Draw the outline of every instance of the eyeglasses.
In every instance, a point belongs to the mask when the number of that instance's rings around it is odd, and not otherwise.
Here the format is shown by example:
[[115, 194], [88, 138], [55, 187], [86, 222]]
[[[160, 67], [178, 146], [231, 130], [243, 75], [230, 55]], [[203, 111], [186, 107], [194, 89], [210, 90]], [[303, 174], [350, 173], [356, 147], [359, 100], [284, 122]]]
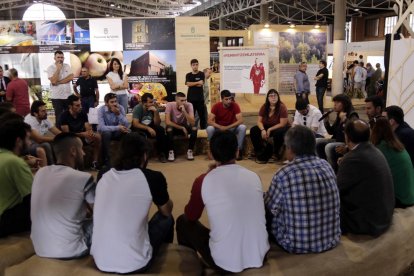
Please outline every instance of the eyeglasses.
[[307, 117], [305, 116], [303, 116], [303, 123], [305, 127], [307, 123]]

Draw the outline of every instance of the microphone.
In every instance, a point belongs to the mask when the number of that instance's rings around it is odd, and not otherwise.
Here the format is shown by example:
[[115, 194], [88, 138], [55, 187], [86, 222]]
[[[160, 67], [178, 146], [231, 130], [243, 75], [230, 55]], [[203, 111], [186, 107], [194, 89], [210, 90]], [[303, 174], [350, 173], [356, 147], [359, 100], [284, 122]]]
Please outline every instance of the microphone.
[[317, 121], [319, 122], [323, 120], [330, 115], [330, 112], [331, 114], [334, 110], [333, 109], [329, 109], [328, 111], [324, 113], [320, 119]]

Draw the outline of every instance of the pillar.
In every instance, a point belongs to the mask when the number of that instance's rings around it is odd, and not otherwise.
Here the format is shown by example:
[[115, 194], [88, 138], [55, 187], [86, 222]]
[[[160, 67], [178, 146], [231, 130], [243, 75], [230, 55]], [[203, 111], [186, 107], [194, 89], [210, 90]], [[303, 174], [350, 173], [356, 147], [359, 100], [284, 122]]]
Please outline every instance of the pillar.
[[334, 30], [333, 53], [333, 62], [332, 89], [332, 95], [334, 96], [343, 93], [343, 78], [345, 47], [345, 38], [346, 8], [346, 0], [335, 0], [334, 21]]

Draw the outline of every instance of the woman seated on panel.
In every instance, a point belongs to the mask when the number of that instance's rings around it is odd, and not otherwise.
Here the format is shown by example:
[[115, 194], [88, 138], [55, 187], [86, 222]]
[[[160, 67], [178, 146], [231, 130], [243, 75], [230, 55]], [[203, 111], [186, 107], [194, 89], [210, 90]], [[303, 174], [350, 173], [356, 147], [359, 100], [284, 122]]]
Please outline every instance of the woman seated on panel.
[[412, 162], [408, 153], [401, 142], [397, 138], [394, 133], [388, 120], [384, 117], [378, 117], [372, 130], [371, 135], [371, 142], [382, 152], [386, 159], [391, 171], [393, 179], [396, 207], [403, 208], [414, 205], [414, 171]]
[[265, 102], [259, 112], [257, 125], [251, 128], [250, 132], [250, 136], [256, 156], [256, 163], [266, 163], [273, 154], [275, 154], [276, 158], [281, 159], [282, 155], [281, 151], [284, 141], [284, 136], [290, 125], [288, 118], [288, 111], [285, 105], [281, 101], [278, 92], [274, 89], [270, 89], [267, 94]]

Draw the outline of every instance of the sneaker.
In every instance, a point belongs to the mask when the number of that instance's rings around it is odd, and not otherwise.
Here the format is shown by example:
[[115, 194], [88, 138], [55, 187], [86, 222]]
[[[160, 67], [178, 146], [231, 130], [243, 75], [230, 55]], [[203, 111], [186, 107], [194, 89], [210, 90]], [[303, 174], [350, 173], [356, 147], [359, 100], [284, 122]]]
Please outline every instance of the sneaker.
[[194, 160], [193, 151], [189, 149], [187, 152], [187, 159], [190, 160]]
[[161, 153], [159, 156], [159, 161], [162, 163], [166, 163], [167, 161], [166, 157], [164, 153]]
[[170, 150], [168, 156], [168, 161], [173, 162], [175, 159], [174, 151], [172, 150]]
[[100, 170], [99, 169], [99, 166], [97, 161], [93, 161], [91, 166], [91, 170], [96, 171]]

